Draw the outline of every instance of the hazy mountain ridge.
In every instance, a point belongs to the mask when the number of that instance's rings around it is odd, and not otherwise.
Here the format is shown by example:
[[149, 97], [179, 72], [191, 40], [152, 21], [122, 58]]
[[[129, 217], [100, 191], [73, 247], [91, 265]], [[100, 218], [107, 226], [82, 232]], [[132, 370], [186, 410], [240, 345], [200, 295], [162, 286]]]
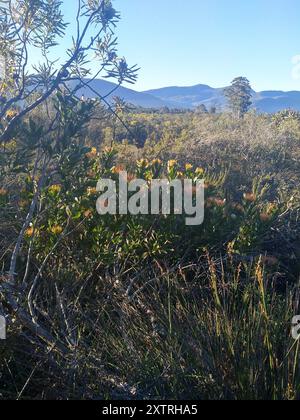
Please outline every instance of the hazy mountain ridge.
[[[114, 97], [118, 96], [122, 98], [128, 102], [134, 105], [143, 107], [148, 108], [161, 108], [166, 106], [164, 101], [159, 98], [152, 95], [146, 93], [140, 92], [121, 86], [114, 90], [117, 86], [116, 84], [101, 79], [97, 79], [90, 82], [90, 86], [93, 90], [86, 88], [81, 88], [77, 93], [78, 96], [84, 96], [87, 98], [93, 98], [97, 97], [95, 93], [96, 91], [100, 96], [105, 97], [110, 94], [111, 95], [106, 98], [110, 103]], [[77, 82], [74, 81], [70, 86], [76, 86]], [[109, 93], [113, 91], [113, 93]]]
[[[219, 110], [224, 110], [226, 107], [226, 100], [223, 94], [224, 88], [213, 88], [207, 85], [200, 84], [194, 86], [180, 87], [174, 86], [140, 92], [121, 86], [111, 94], [108, 99], [110, 102], [115, 95], [121, 97], [126, 101], [134, 105], [146, 108], [159, 108], [168, 107], [172, 109], [176, 108], [183, 109], [193, 109], [203, 103], [207, 108], [215, 107]], [[293, 91], [287, 92], [274, 90], [270, 91], [254, 92], [253, 99], [253, 107], [260, 112], [274, 113], [284, 109], [291, 108], [300, 111], [300, 91]], [[101, 95], [106, 97], [116, 86], [116, 84], [103, 80], [98, 79], [91, 82], [91, 87]], [[83, 95], [86, 97], [92, 98], [96, 96], [91, 90], [84, 88], [79, 91], [79, 95]]]
[[[171, 101], [177, 107], [194, 108], [201, 104], [205, 105], [208, 107], [215, 106], [220, 109], [226, 108], [226, 100], [223, 93], [224, 88], [215, 88], [205, 85], [197, 85], [195, 86], [182, 88], [178, 87], [165, 88], [146, 91], [144, 92], [159, 98], [164, 101]], [[276, 112], [288, 108], [292, 108], [300, 111], [300, 91], [293, 91], [287, 92], [274, 90], [274, 91], [253, 92], [253, 108], [255, 108], [261, 112]]]

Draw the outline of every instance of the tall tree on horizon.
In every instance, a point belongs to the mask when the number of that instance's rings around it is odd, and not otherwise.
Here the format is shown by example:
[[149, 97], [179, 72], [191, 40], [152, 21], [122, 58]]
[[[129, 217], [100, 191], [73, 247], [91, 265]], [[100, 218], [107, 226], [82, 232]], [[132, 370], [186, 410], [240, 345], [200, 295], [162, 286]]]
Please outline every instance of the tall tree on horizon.
[[238, 118], [242, 118], [249, 110], [252, 104], [251, 97], [252, 99], [252, 89], [250, 83], [248, 79], [244, 77], [238, 77], [233, 80], [230, 87], [224, 89], [224, 94], [228, 101], [230, 109]]

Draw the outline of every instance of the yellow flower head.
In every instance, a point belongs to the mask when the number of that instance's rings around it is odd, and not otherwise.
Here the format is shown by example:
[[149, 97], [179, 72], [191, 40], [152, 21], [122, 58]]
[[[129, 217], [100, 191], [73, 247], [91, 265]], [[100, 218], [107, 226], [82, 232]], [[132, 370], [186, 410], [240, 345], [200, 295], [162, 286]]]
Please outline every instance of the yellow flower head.
[[154, 161], [153, 159], [151, 163], [152, 165], [153, 166], [158, 166], [162, 165], [162, 161], [159, 159], [154, 159]]
[[270, 214], [274, 213], [278, 208], [277, 204], [275, 203], [269, 203], [267, 207], [267, 213]]
[[199, 167], [195, 170], [196, 175], [200, 176], [204, 175], [204, 169]]
[[49, 189], [48, 189], [51, 194], [58, 194], [60, 193], [62, 188], [61, 185], [56, 184], [51, 186], [50, 185]]
[[137, 161], [137, 167], [140, 168], [147, 168], [149, 165], [149, 163], [147, 159], [141, 159]]
[[17, 112], [13, 110], [8, 110], [10, 111], [7, 111], [6, 115], [6, 119], [9, 121], [13, 119], [17, 114]]
[[63, 232], [63, 228], [59, 225], [55, 225], [53, 226], [52, 226], [50, 230], [54, 235], [58, 235], [62, 233]]
[[168, 168], [169, 170], [172, 169], [177, 165], [177, 161], [175, 160], [172, 160], [168, 161]]
[[89, 196], [98, 194], [97, 193], [97, 189], [94, 187], [88, 187], [87, 190], [87, 195]]
[[21, 208], [24, 208], [28, 206], [29, 205], [29, 201], [27, 200], [21, 200], [18, 202], [18, 206]]
[[186, 171], [189, 171], [193, 169], [193, 165], [191, 164], [186, 164], [185, 167]]

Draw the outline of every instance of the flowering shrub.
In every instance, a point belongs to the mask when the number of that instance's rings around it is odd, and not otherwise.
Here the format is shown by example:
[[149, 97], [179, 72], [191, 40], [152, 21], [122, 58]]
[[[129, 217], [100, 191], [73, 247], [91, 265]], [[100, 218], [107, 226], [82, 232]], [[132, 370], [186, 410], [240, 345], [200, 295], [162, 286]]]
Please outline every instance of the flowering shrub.
[[[60, 239], [61, 259], [70, 261], [80, 255], [82, 260], [100, 260], [108, 267], [114, 263], [137, 265], [144, 261], [151, 261], [156, 258], [163, 260], [167, 257], [170, 263], [184, 258], [190, 260], [195, 254], [204, 253], [208, 246], [213, 252], [225, 254], [229, 251], [240, 257], [257, 259], [262, 255], [280, 259], [280, 254], [273, 255], [274, 250], [270, 246], [269, 241], [278, 222], [278, 216], [286, 210], [286, 204], [278, 202], [270, 202], [267, 197], [268, 181], [263, 179], [255, 182], [252, 191], [245, 192], [237, 202], [227, 199], [226, 183], [229, 175], [225, 173], [216, 174], [188, 163], [181, 163], [175, 160], [164, 162], [159, 159], [150, 160], [141, 159], [127, 168], [117, 163], [116, 151], [110, 148], [101, 153], [94, 149], [81, 151], [81, 156], [76, 165], [76, 176], [71, 172], [67, 157], [56, 175], [58, 182], [54, 183], [49, 180], [50, 185], [43, 188], [40, 213], [31, 227], [27, 229], [26, 236], [28, 244], [34, 241], [34, 248], [38, 258], [42, 260], [56, 243]], [[195, 180], [204, 178], [205, 182], [205, 219], [203, 225], [194, 227], [186, 227], [182, 216], [177, 215], [121, 216], [100, 216], [96, 210], [96, 202], [98, 195], [96, 188], [97, 181], [102, 177], [109, 177], [118, 182], [119, 173], [128, 168], [129, 180], [136, 178], [142, 178], [148, 181], [161, 177], [171, 180], [189, 178]], [[27, 211], [29, 201], [33, 193], [34, 183], [28, 183], [18, 200], [19, 212]], [[6, 190], [3, 198], [7, 196]]]

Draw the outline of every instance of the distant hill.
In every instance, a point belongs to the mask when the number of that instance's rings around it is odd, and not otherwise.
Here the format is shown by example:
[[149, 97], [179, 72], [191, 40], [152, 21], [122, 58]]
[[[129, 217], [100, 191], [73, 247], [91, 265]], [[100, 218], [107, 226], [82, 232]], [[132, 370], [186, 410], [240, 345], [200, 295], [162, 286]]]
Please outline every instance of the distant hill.
[[[114, 96], [118, 96], [124, 99], [125, 101], [137, 106], [140, 106], [146, 108], [161, 108], [165, 106], [165, 103], [161, 99], [146, 93], [140, 92], [121, 86], [114, 92], [110, 96], [107, 100], [111, 102]], [[115, 89], [117, 85], [108, 81], [100, 79], [95, 79], [90, 84], [91, 88], [95, 91], [100, 95], [105, 96]], [[94, 98], [96, 97], [95, 93], [91, 90], [87, 88], [81, 88], [77, 93], [78, 96], [84, 96], [87, 98]], [[69, 85], [76, 85], [76, 82]]]
[[281, 111], [279, 110], [290, 108], [295, 110], [300, 111], [300, 92], [298, 91], [282, 92], [284, 91], [263, 91], [256, 94], [253, 101], [254, 103], [254, 107], [258, 110], [262, 112], [267, 112], [271, 113]]
[[[172, 87], [146, 91], [145, 93], [150, 94], [166, 102], [172, 103], [173, 107], [186, 108], [194, 108], [203, 103], [207, 107], [215, 106], [220, 109], [226, 108], [226, 100], [223, 94], [224, 88], [215, 88], [205, 85], [197, 85], [192, 87]], [[298, 91], [285, 92], [279, 91], [264, 91], [262, 92], [253, 92], [253, 108], [257, 109], [260, 112], [265, 112], [270, 113], [277, 112], [284, 109], [291, 108], [300, 111], [300, 92]]]
[[223, 89], [215, 89], [209, 86], [200, 84], [195, 86], [189, 87], [169, 87], [153, 90], [146, 91], [145, 93], [150, 94], [162, 100], [167, 103], [169, 103], [171, 107], [186, 108], [195, 108], [201, 104], [205, 104], [207, 106], [214, 106], [223, 107], [225, 104], [225, 99], [222, 94]]
[[[226, 100], [223, 94], [224, 88], [213, 88], [207, 85], [199, 84], [199, 85], [187, 87], [168, 87], [140, 92], [124, 87], [119, 87], [108, 99], [110, 102], [114, 96], [122, 97], [125, 101], [144, 108], [159, 108], [168, 107], [172, 109], [176, 108], [183, 109], [193, 109], [203, 103], [208, 108], [213, 106], [220, 110], [226, 109]], [[282, 92], [284, 91], [264, 91], [262, 92], [254, 92], [253, 101], [253, 107], [260, 112], [272, 113], [289, 108], [300, 111], [300, 91]], [[105, 96], [115, 88], [116, 84], [101, 79], [91, 81], [91, 87], [101, 95]], [[93, 92], [86, 88], [79, 90], [79, 96], [84, 95], [85, 97], [92, 98], [96, 96]]]

